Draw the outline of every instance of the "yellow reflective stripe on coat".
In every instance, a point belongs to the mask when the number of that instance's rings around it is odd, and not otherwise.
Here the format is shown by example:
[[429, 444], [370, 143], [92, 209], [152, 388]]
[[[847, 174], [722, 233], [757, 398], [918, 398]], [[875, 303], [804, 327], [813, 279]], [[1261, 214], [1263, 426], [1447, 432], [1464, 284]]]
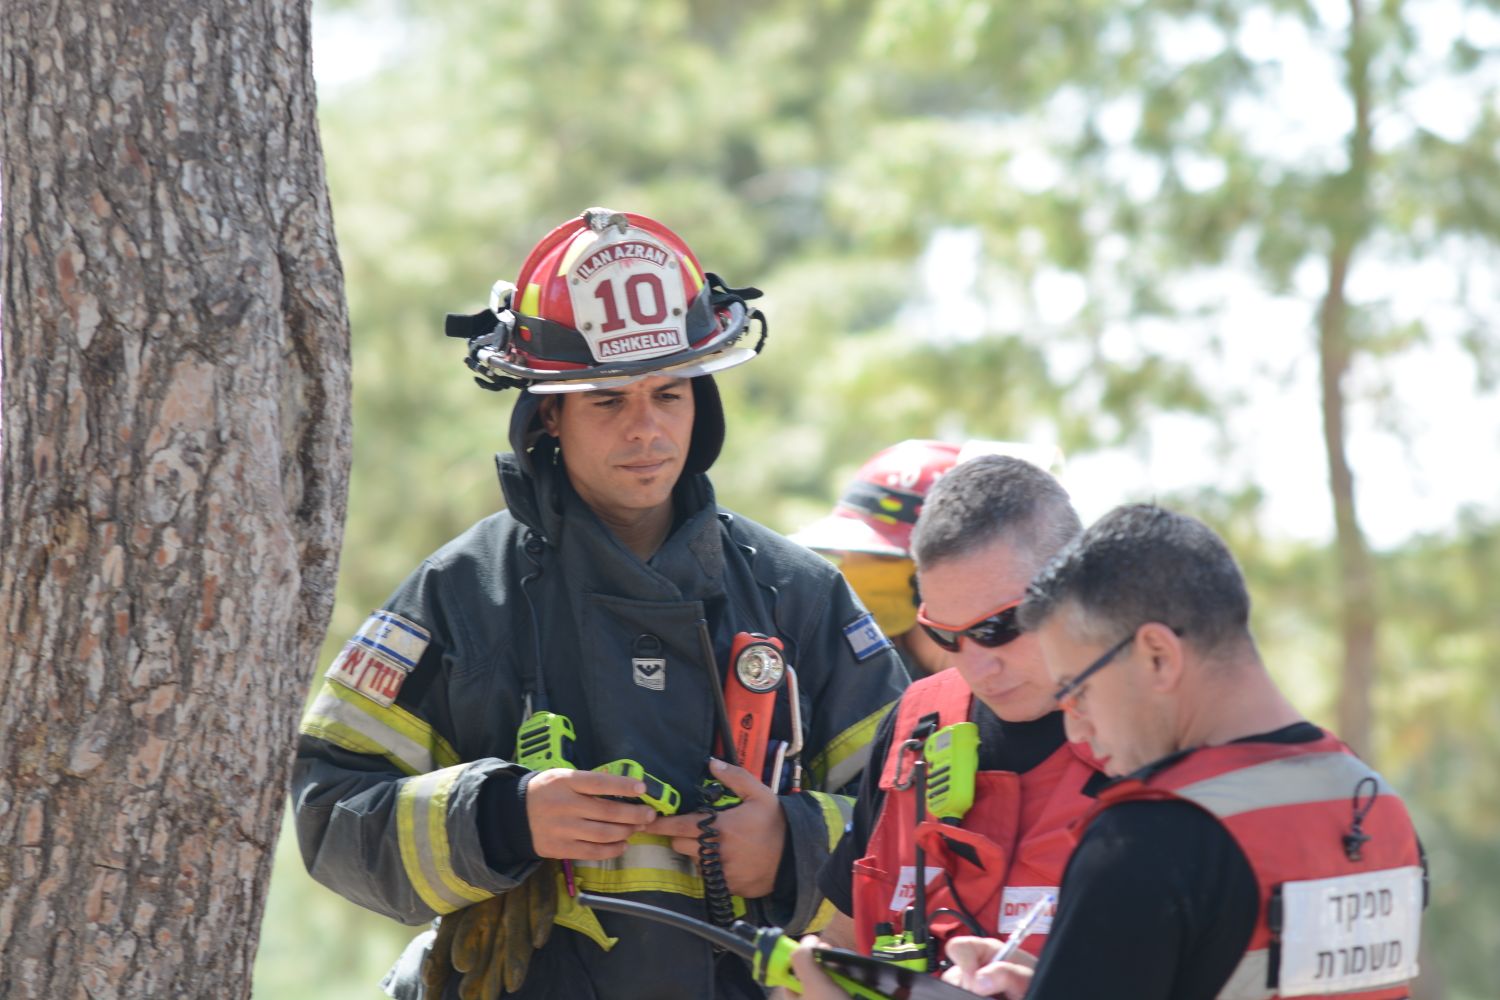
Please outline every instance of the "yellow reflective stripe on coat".
[[302, 719], [300, 731], [355, 753], [383, 756], [408, 775], [417, 775], [457, 764], [460, 758], [450, 745], [429, 725], [413, 714], [397, 706], [383, 706], [335, 682], [327, 682]]
[[870, 745], [880, 722], [891, 709], [891, 702], [847, 728], [832, 739], [819, 755], [813, 758], [809, 765], [813, 786], [830, 791], [841, 788], [854, 779], [866, 764]]
[[669, 837], [640, 833], [630, 837], [624, 852], [617, 858], [598, 860], [578, 860], [573, 863], [575, 879], [580, 886], [591, 891], [618, 893], [655, 891], [676, 893], [702, 899], [704, 893], [703, 881], [696, 872], [693, 859], [672, 849]]
[[432, 909], [440, 914], [452, 912], [473, 903], [490, 898], [494, 894], [471, 885], [456, 875], [452, 867], [446, 822], [450, 794], [458, 779], [469, 765], [464, 764], [401, 780], [396, 806], [398, 842], [404, 870], [418, 896]]
[[[813, 797], [820, 804], [828, 837], [828, 846], [830, 853], [837, 847], [852, 817], [854, 802], [853, 797], [810, 791], [802, 793]], [[805, 933], [817, 933], [829, 924], [837, 911], [835, 905], [825, 898], [821, 902], [805, 929]]]

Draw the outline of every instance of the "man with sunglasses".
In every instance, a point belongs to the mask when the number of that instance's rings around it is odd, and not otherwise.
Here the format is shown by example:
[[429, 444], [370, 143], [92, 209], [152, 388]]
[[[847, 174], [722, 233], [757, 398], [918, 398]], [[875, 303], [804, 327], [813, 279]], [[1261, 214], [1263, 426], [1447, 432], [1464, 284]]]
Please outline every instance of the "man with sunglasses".
[[[1065, 491], [1051, 474], [1011, 456], [985, 455], [957, 465], [933, 486], [911, 538], [922, 600], [916, 620], [929, 638], [945, 650], [956, 668], [923, 678], [908, 689], [877, 733], [849, 831], [820, 874], [820, 887], [841, 913], [824, 933], [832, 942], [871, 951], [887, 928], [925, 932], [937, 946], [962, 933], [1006, 936], [1057, 886], [1074, 841], [1067, 827], [1093, 804], [1081, 789], [1096, 772], [1086, 749], [1068, 743], [1039, 647], [1017, 624], [1017, 610], [1032, 575], [1080, 531], [1080, 522]], [[979, 739], [974, 801], [962, 818], [919, 820], [918, 790], [907, 781], [927, 734], [965, 720], [977, 725]], [[1035, 954], [1045, 939], [1050, 918], [1041, 919], [1024, 946]], [[916, 869], [919, 844], [925, 883], [918, 892]]]
[[1241, 573], [1223, 542], [1200, 521], [1150, 505], [1131, 505], [1107, 514], [1036, 578], [1021, 609], [1022, 623], [1037, 634], [1073, 739], [1088, 743], [1111, 776], [1066, 872], [1050, 945], [1034, 972], [1008, 964], [986, 965], [997, 942], [968, 942], [953, 949], [962, 960], [950, 979], [979, 992], [1040, 1000], [1108, 995], [1119, 1000], [1185, 1000], [1202, 997], [1321, 996], [1404, 999], [1416, 968], [1426, 864], [1407, 810], [1388, 784], [1335, 737], [1302, 718], [1265, 669], [1248, 628], [1249, 598]]
[[970, 439], [960, 444], [928, 439], [907, 439], [875, 453], [859, 469], [830, 514], [799, 530], [789, 537], [833, 561], [900, 656], [912, 681], [949, 667], [954, 644], [934, 642], [916, 620], [919, 598], [910, 540], [928, 491], [955, 466], [983, 454], [1008, 454], [1055, 470], [1064, 457], [1059, 449], [1025, 443]]

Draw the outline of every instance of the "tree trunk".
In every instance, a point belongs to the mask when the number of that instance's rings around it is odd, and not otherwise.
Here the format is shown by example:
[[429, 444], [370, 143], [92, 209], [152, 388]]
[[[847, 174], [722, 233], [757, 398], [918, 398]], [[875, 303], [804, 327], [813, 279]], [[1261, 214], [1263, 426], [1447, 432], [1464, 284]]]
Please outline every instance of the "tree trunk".
[[1335, 515], [1337, 553], [1340, 585], [1340, 619], [1343, 653], [1337, 718], [1338, 734], [1367, 760], [1372, 750], [1371, 739], [1372, 720], [1371, 693], [1375, 671], [1377, 615], [1374, 575], [1370, 554], [1358, 520], [1352, 474], [1345, 451], [1345, 398], [1342, 383], [1350, 368], [1350, 356], [1344, 332], [1343, 284], [1348, 258], [1333, 257], [1330, 270], [1334, 276], [1323, 306], [1319, 337], [1324, 435]]
[[298, 714], [332, 607], [350, 458], [348, 324], [316, 125], [307, 0], [171, 0], [129, 5], [102, 0], [6, 0], [0, 7], [0, 141], [4, 315], [0, 383], [0, 844], [0, 995], [8, 998], [247, 997]]
[[1360, 0], [1349, 0], [1351, 19], [1346, 62], [1349, 92], [1355, 108], [1355, 123], [1347, 144], [1349, 166], [1330, 192], [1334, 210], [1328, 286], [1319, 316], [1319, 350], [1322, 390], [1323, 428], [1335, 517], [1343, 656], [1337, 722], [1340, 736], [1368, 760], [1373, 752], [1371, 698], [1376, 662], [1377, 622], [1376, 590], [1371, 556], [1358, 519], [1353, 476], [1345, 451], [1347, 402], [1343, 387], [1353, 359], [1345, 293], [1348, 269], [1368, 224], [1368, 189], [1371, 160], [1369, 60], [1368, 41]]

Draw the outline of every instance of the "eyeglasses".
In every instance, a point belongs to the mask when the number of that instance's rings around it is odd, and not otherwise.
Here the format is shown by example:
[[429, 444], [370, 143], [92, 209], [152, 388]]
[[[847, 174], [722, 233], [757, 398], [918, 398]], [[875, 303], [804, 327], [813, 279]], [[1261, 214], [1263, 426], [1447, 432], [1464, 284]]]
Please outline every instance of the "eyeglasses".
[[1082, 696], [1082, 688], [1088, 679], [1106, 666], [1134, 641], [1137, 632], [1133, 631], [1107, 650], [1075, 677], [1062, 685], [1054, 694], [1054, 699], [1060, 708], [1065, 712], [1076, 715], [1078, 702]]
[[1014, 640], [1022, 634], [1022, 629], [1017, 621], [1017, 611], [1024, 598], [1015, 598], [963, 626], [946, 625], [933, 621], [927, 616], [924, 603], [918, 608], [917, 620], [927, 635], [939, 646], [948, 652], [957, 652], [964, 636], [984, 648], [997, 648]]

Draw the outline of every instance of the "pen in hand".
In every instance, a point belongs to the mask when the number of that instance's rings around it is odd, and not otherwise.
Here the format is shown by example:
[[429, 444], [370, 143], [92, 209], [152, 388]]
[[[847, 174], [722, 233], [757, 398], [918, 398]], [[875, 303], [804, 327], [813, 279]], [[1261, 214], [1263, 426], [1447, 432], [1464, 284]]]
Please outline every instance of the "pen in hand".
[[1055, 894], [1047, 893], [1035, 903], [1018, 924], [1001, 948], [989, 962], [993, 963], [1009, 960], [1020, 947], [1024, 940], [1030, 934], [1041, 917], [1055, 901]]

